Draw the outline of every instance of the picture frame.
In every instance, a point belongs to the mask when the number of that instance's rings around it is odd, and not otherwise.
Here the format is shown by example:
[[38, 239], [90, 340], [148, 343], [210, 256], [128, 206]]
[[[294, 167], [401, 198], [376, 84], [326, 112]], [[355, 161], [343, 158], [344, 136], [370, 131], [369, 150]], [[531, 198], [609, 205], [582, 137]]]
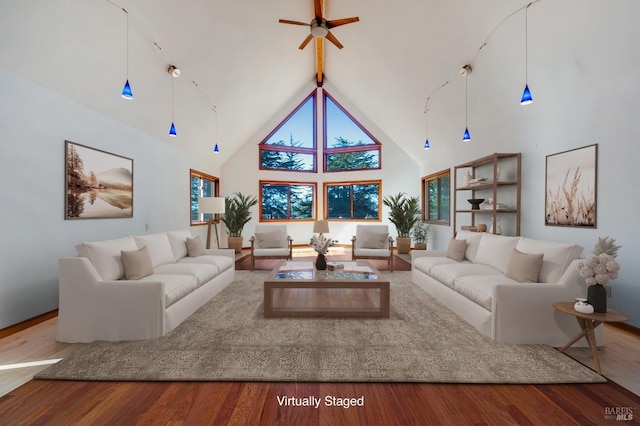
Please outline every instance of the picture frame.
[[598, 143], [546, 156], [545, 197], [545, 226], [559, 226], [596, 229], [597, 199], [597, 177]]
[[65, 148], [65, 220], [116, 218], [133, 218], [133, 160], [128, 158], [66, 140]]

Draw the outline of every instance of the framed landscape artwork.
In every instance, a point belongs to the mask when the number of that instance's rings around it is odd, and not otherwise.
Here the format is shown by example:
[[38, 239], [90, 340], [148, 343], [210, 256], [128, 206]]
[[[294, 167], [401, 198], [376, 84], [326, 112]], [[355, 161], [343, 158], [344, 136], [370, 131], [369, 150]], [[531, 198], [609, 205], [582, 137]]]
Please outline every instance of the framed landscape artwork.
[[65, 141], [65, 220], [104, 218], [133, 218], [133, 160], [128, 158], [85, 146], [69, 141]]
[[546, 156], [546, 164], [545, 225], [554, 226], [562, 226], [588, 228], [596, 228], [597, 159], [597, 144]]

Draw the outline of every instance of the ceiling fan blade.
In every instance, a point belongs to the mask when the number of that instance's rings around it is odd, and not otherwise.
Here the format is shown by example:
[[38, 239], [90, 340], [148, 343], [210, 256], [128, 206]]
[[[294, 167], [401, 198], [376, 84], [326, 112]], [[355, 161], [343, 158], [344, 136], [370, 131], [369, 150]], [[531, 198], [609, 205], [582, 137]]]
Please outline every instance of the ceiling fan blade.
[[322, 10], [322, 0], [314, 0], [314, 9], [315, 17], [318, 21], [319, 23], [321, 20], [323, 15]]
[[331, 29], [332, 28], [343, 25], [359, 21], [359, 17], [350, 17], [352, 18], [347, 18], [339, 19], [328, 21], [326, 23], [327, 28]]
[[307, 26], [311, 26], [309, 25], [311, 24], [298, 21], [289, 20], [285, 19], [279, 19], [279, 23], [288, 24], [298, 25]]
[[333, 34], [329, 31], [326, 36], [325, 38], [335, 45], [337, 47], [340, 49], [341, 49], [344, 47]]
[[304, 49], [309, 42], [313, 39], [313, 35], [311, 34], [309, 34], [301, 44], [299, 47], [300, 50]]

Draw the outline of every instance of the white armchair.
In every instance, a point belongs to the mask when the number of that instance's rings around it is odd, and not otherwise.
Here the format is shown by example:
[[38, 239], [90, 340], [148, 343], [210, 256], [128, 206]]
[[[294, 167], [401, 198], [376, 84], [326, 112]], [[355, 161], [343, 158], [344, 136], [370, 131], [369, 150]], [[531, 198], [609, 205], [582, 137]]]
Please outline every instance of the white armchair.
[[292, 259], [292, 239], [287, 233], [287, 229], [286, 225], [265, 224], [258, 224], [255, 228], [254, 235], [250, 238], [251, 248], [251, 271], [254, 270], [256, 258], [265, 259]]
[[352, 237], [352, 260], [363, 259], [387, 259], [389, 270], [393, 272], [393, 247], [394, 239], [388, 234], [388, 225], [356, 225], [356, 235]]

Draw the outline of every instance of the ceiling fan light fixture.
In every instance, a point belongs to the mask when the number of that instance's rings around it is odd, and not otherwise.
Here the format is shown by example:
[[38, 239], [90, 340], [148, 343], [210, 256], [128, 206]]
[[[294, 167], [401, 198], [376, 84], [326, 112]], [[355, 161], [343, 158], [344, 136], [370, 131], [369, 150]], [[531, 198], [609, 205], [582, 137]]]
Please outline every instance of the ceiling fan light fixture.
[[323, 19], [319, 24], [317, 19], [314, 19], [311, 24], [311, 29], [310, 31], [312, 35], [316, 38], [324, 38], [328, 34], [328, 30]]

